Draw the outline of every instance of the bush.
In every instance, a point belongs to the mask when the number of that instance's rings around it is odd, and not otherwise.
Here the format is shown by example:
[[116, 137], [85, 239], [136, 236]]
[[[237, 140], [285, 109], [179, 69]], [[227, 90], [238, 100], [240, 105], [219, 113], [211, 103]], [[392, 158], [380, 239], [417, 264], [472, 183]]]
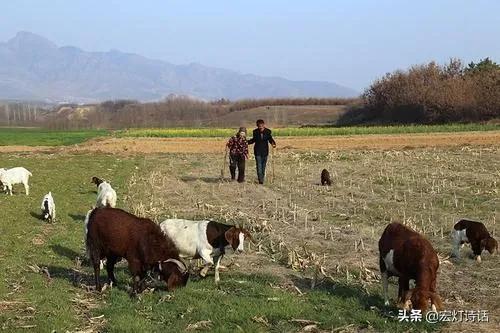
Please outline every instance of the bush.
[[438, 123], [464, 121], [478, 121], [492, 119], [500, 116], [500, 66], [486, 58], [477, 64], [471, 63], [465, 69], [460, 60], [452, 59], [447, 65], [441, 66], [433, 62], [423, 65], [414, 66], [404, 72], [400, 70], [387, 74], [382, 78], [375, 81], [363, 94], [365, 106], [363, 111], [365, 119], [399, 123]]

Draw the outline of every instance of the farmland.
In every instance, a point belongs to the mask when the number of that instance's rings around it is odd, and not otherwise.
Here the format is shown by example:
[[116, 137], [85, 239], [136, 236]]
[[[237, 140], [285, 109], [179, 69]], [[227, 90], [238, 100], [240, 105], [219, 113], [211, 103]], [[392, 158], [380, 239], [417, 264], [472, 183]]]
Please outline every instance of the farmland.
[[[426, 125], [404, 126], [364, 126], [342, 127], [295, 127], [277, 128], [272, 131], [277, 136], [293, 137], [297, 136], [301, 137], [308, 136], [333, 136], [356, 135], [381, 134], [400, 134], [419, 133], [460, 132], [483, 131], [492, 131], [499, 130], [500, 126], [496, 124], [449, 124], [445, 125]], [[235, 129], [205, 128], [170, 128], [166, 129], [135, 129], [119, 131], [115, 132], [117, 137], [147, 137], [166, 138], [189, 137], [228, 137], [234, 134]]]
[[0, 127], [0, 146], [20, 145], [35, 146], [56, 146], [77, 144], [98, 136], [105, 136], [108, 132], [104, 130], [85, 130], [63, 131], [55, 131], [39, 128], [10, 128]]
[[[0, 242], [0, 323], [7, 332], [33, 328], [38, 331], [122, 331], [199, 330], [224, 332], [243, 331], [299, 331], [310, 324], [323, 331], [418, 331], [427, 330], [494, 332], [499, 322], [499, 256], [484, 255], [481, 265], [467, 258], [468, 247], [462, 250], [464, 258], [459, 261], [448, 257], [451, 247], [448, 235], [454, 222], [462, 216], [482, 220], [498, 238], [498, 205], [500, 149], [497, 131], [482, 128], [469, 133], [419, 133], [407, 135], [388, 132], [367, 135], [351, 133], [352, 137], [289, 137], [275, 131], [279, 146], [268, 172], [271, 181], [263, 187], [255, 184], [255, 163], [249, 160], [247, 182], [241, 185], [220, 180], [222, 138], [233, 131], [210, 138], [140, 138], [127, 132], [73, 146], [35, 149], [27, 147], [3, 156], [1, 167], [24, 166], [33, 172], [30, 196], [26, 198], [19, 187], [13, 197], [0, 196], [3, 215], [0, 226], [6, 241]], [[243, 255], [229, 254], [222, 262], [228, 268], [221, 272], [221, 288], [213, 286], [213, 272], [206, 280], [193, 277], [186, 288], [168, 294], [158, 282], [138, 298], [129, 298], [126, 286], [130, 279], [125, 264], [119, 265], [117, 278], [122, 285], [97, 295], [92, 289], [93, 279], [83, 246], [83, 217], [95, 199], [95, 188], [89, 181], [95, 175], [111, 180], [119, 195], [118, 206], [158, 222], [167, 217], [211, 218], [232, 224], [241, 224], [250, 229], [256, 241]], [[394, 220], [402, 221], [426, 235], [437, 249], [441, 261], [438, 287], [447, 309], [489, 310], [490, 323], [441, 325], [398, 323], [395, 307], [384, 308], [379, 280], [377, 241], [385, 225]], [[59, 217], [55, 224], [46, 224], [38, 220], [39, 201], [48, 189], [54, 193]], [[319, 173], [324, 166], [331, 171], [334, 184], [328, 188], [319, 186]], [[146, 150], [172, 140], [179, 142], [178, 149]], [[42, 146], [42, 140], [33, 135], [29, 142], [11, 144]], [[395, 298], [396, 280], [392, 280], [390, 295]], [[403, 144], [390, 146], [390, 138]], [[350, 145], [357, 137], [360, 142]]]

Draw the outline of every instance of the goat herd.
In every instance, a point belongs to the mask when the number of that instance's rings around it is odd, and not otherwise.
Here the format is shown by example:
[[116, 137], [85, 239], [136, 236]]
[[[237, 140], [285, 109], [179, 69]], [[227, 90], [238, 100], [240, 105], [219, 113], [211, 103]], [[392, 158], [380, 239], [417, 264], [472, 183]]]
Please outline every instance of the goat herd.
[[[144, 283], [147, 272], [151, 271], [164, 280], [169, 290], [186, 285], [189, 277], [189, 269], [181, 259], [203, 259], [205, 265], [199, 273], [205, 277], [211, 265], [215, 265], [215, 283], [219, 282], [219, 267], [226, 248], [230, 247], [235, 251], [242, 252], [245, 239], [253, 240], [248, 231], [239, 227], [223, 224], [209, 220], [195, 221], [180, 219], [167, 219], [158, 225], [150, 219], [138, 217], [116, 207], [117, 195], [111, 184], [97, 177], [92, 177], [92, 183], [97, 184], [97, 198], [95, 207], [87, 212], [85, 220], [85, 240], [87, 253], [94, 269], [96, 289], [100, 291], [102, 287], [99, 277], [104, 258], [110, 286], [117, 283], [114, 273], [114, 265], [123, 258], [127, 260], [130, 272], [133, 278], [133, 292], [138, 293], [144, 289]], [[396, 275], [399, 279], [399, 285], [397, 306], [404, 309], [410, 308], [427, 311], [430, 306], [433, 311], [443, 310], [442, 302], [437, 292], [437, 273], [439, 265], [439, 259], [431, 243], [421, 235], [401, 223], [391, 223], [385, 229], [379, 241], [379, 261], [385, 302], [388, 306], [388, 278]], [[457, 222], [452, 231], [453, 255], [459, 257], [460, 246], [469, 242], [477, 261], [481, 262], [481, 254], [485, 249], [492, 254], [498, 251], [498, 242], [491, 237], [483, 223], [463, 219]], [[4, 191], [12, 195], [12, 185], [23, 184], [27, 195], [29, 195], [29, 177], [33, 175], [25, 168], [17, 167], [10, 169], [0, 169], [0, 178]], [[43, 220], [53, 221], [56, 217], [54, 200], [50, 191], [43, 199], [41, 207]], [[325, 168], [321, 174], [321, 185], [331, 185], [329, 173]], [[415, 281], [415, 286], [410, 290], [410, 280]]]

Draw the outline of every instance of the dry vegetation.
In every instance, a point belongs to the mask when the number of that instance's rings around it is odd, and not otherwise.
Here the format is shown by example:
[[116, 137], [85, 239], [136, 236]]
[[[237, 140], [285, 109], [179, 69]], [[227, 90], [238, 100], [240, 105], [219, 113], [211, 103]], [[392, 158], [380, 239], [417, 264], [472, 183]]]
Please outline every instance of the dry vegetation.
[[[400, 220], [426, 235], [438, 251], [441, 263], [438, 287], [447, 308], [461, 310], [484, 309], [490, 312], [490, 323], [454, 325], [445, 329], [452, 331], [475, 331], [494, 332], [500, 323], [499, 264], [499, 256], [486, 255], [480, 265], [466, 257], [470, 249], [463, 250], [465, 259], [458, 261], [449, 259], [450, 247], [449, 232], [457, 219], [467, 217], [482, 220], [498, 238], [498, 195], [500, 180], [498, 169], [500, 151], [498, 147], [464, 147], [451, 149], [432, 149], [330, 152], [279, 152], [269, 170], [269, 176], [275, 173], [273, 183], [263, 187], [254, 184], [253, 166], [250, 162], [248, 182], [242, 185], [219, 181], [220, 159], [214, 154], [192, 155], [180, 154], [151, 158], [157, 166], [146, 176], [134, 175], [128, 185], [134, 189], [125, 200], [136, 213], [160, 219], [169, 216], [192, 218], [211, 218], [245, 225], [254, 232], [259, 242], [252, 249], [278, 265], [275, 272], [283, 278], [283, 287], [301, 293], [314, 288], [324, 288], [334, 293], [337, 282], [361, 286], [369, 295], [380, 295], [377, 241], [385, 225], [391, 221]], [[330, 187], [319, 187], [319, 171], [326, 166], [333, 176], [334, 185]], [[249, 264], [245, 264], [245, 257], [237, 261], [248, 270], [258, 271], [265, 266], [251, 255]], [[286, 274], [286, 270], [304, 273], [307, 278], [297, 280]], [[383, 310], [373, 307], [373, 311], [383, 314]], [[144, 165], [149, 164], [149, 157], [145, 157]]]
[[338, 105], [336, 106], [345, 105], [352, 105], [357, 103], [360, 101], [355, 98], [276, 98], [272, 99], [246, 99], [233, 102], [222, 100], [214, 103], [219, 104], [225, 104], [229, 106], [230, 111], [235, 111], [251, 109], [266, 106], [322, 106], [331, 105], [329, 106]]
[[207, 102], [186, 98], [176, 98], [158, 102], [141, 103], [127, 100], [107, 101], [99, 104], [89, 105], [66, 105], [58, 108], [39, 123], [47, 127], [55, 129], [90, 128], [108, 128], [117, 129], [134, 127], [139, 128], [162, 127], [234, 126], [238, 126], [251, 118], [251, 125], [255, 122], [254, 116], [263, 116], [274, 124], [284, 126], [292, 124], [297, 125], [318, 125], [331, 124], [346, 110], [346, 106], [355, 103], [356, 99], [318, 99], [314, 98], [302, 99], [271, 99], [245, 100], [232, 102], [225, 100]]
[[[452, 147], [468, 145], [493, 145], [500, 142], [500, 131], [490, 132], [442, 133], [418, 134], [371, 135], [320, 137], [279, 137], [278, 151], [305, 150], [329, 151], [334, 150], [343, 151], [347, 150], [372, 149], [407, 149], [423, 147]], [[213, 138], [113, 138], [107, 139], [103, 138], [89, 141], [78, 146], [70, 147], [61, 149], [76, 152], [96, 152], [117, 154], [158, 153], [222, 153], [227, 139]], [[0, 151], [9, 151], [32, 150], [31, 147], [0, 147]], [[45, 149], [40, 147], [37, 149]]]
[[500, 117], [500, 66], [487, 58], [477, 63], [472, 63], [465, 67], [459, 59], [452, 59], [448, 64], [441, 66], [433, 62], [426, 64], [412, 67], [407, 70], [399, 70], [388, 74], [382, 78], [375, 81], [365, 92], [363, 96], [365, 106], [360, 110], [354, 110], [345, 116], [343, 122], [359, 123], [360, 121], [406, 123], [438, 123], [464, 121], [483, 121]]
[[434, 62], [413, 66], [406, 70], [396, 70], [373, 82], [359, 99], [339, 98], [299, 98], [251, 99], [232, 101], [223, 99], [209, 102], [183, 97], [156, 102], [141, 103], [137, 101], [127, 100], [108, 101], [96, 104], [55, 106], [49, 113], [49, 106], [26, 103], [0, 103], [0, 125], [39, 126], [55, 129], [103, 128], [113, 129], [132, 128], [198, 127], [205, 126], [235, 126], [252, 124], [256, 119], [261, 117], [268, 120], [274, 126], [305, 125], [348, 125], [394, 123], [428, 124], [458, 122], [481, 122], [500, 118], [500, 65], [487, 58], [477, 62], [464, 66], [460, 60], [452, 59], [447, 65], [440, 65]]
[[215, 119], [208, 121], [204, 126], [213, 126], [226, 127], [231, 126], [236, 127], [241, 125], [249, 127], [254, 126], [256, 119], [265, 119], [267, 124], [273, 127], [319, 125], [332, 125], [348, 110], [348, 106], [344, 105], [269, 105], [267, 106], [260, 106], [253, 108], [230, 112]]

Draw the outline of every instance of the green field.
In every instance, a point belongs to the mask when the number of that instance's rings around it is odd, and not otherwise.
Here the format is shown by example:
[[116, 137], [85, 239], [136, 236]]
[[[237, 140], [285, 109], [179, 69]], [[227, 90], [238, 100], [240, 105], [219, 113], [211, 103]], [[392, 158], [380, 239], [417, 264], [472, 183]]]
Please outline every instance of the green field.
[[[38, 128], [9, 128], [1, 127], [0, 132], [0, 146], [15, 145], [38, 146], [63, 146], [81, 143], [90, 139], [103, 136], [126, 137], [151, 137], [166, 138], [189, 137], [228, 137], [234, 134], [235, 129], [213, 128], [176, 128], [154, 129], [134, 129], [113, 131], [101, 130], [79, 130], [63, 131]], [[332, 136], [378, 134], [430, 133], [445, 132], [495, 131], [500, 129], [500, 125], [492, 124], [451, 124], [449, 125], [426, 125], [404, 126], [381, 126], [359, 127], [327, 127], [277, 128], [273, 129], [274, 135], [283, 137], [296, 136]]]
[[[134, 299], [126, 291], [131, 279], [125, 264], [117, 266], [119, 286], [100, 294], [86, 289], [93, 284], [92, 271], [85, 258], [83, 243], [83, 221], [85, 214], [95, 199], [95, 187], [90, 181], [91, 176], [97, 175], [111, 180], [119, 196], [119, 206], [158, 219], [168, 216], [174, 211], [183, 216], [193, 216], [191, 201], [205, 200], [215, 205], [220, 204], [214, 186], [227, 198], [234, 197], [235, 186], [231, 183], [213, 184], [210, 178], [218, 163], [215, 156], [202, 156], [207, 162], [201, 165], [196, 156], [178, 155], [119, 159], [102, 155], [59, 155], [31, 154], [27, 155], [11, 155], [3, 161], [5, 166], [23, 165], [33, 173], [30, 196], [25, 196], [22, 187], [16, 187], [14, 196], [0, 196], [2, 208], [0, 254], [0, 327], [9, 332], [24, 331], [28, 328], [42, 332], [58, 331], [157, 332], [163, 331], [176, 332], [187, 330], [219, 332], [281, 332], [298, 331], [310, 321], [319, 328], [327, 330], [343, 327], [348, 330], [366, 329], [370, 331], [402, 332], [410, 330], [433, 331], [441, 325], [398, 323], [395, 308], [384, 309], [378, 283], [367, 285], [337, 276], [335, 281], [325, 280], [314, 289], [310, 289], [308, 274], [287, 268], [285, 263], [254, 251], [239, 256], [229, 255], [224, 261], [227, 266], [236, 257], [238, 264], [221, 273], [221, 284], [217, 288], [213, 282], [213, 275], [201, 280], [194, 276], [185, 288], [171, 293], [165, 291], [162, 284], [151, 284], [156, 290], [149, 290]], [[43, 223], [38, 219], [40, 199], [50, 189], [56, 201], [58, 216], [54, 224]], [[248, 202], [261, 188], [250, 183], [241, 198]], [[289, 196], [277, 182], [268, 189], [276, 195]], [[290, 287], [290, 282], [302, 289], [300, 294]], [[207, 178], [197, 179], [192, 175], [200, 175], [203, 169]], [[223, 212], [212, 213], [205, 211], [208, 216], [217, 216]], [[295, 189], [302, 187], [290, 179]], [[253, 232], [256, 239], [266, 236]], [[253, 204], [240, 207], [254, 209]], [[176, 176], [172, 170], [182, 170]], [[304, 183], [302, 188], [306, 190], [310, 186]]]
[[[404, 126], [385, 126], [353, 127], [330, 127], [274, 128], [273, 132], [275, 136], [326, 136], [349, 135], [384, 134], [424, 133], [451, 132], [486, 131], [500, 130], [500, 125], [490, 124], [451, 124], [447, 125], [426, 125]], [[157, 137], [164, 138], [187, 137], [229, 137], [235, 133], [235, 129], [199, 128], [170, 128], [166, 129], [134, 129], [117, 131], [114, 135], [118, 137]]]
[[60, 146], [76, 144], [80, 143], [92, 138], [100, 136], [104, 136], [108, 134], [108, 131], [104, 130], [81, 130], [63, 131], [35, 128], [8, 128], [2, 127], [0, 130], [0, 145], [6, 146], [9, 145], [45, 146]]

